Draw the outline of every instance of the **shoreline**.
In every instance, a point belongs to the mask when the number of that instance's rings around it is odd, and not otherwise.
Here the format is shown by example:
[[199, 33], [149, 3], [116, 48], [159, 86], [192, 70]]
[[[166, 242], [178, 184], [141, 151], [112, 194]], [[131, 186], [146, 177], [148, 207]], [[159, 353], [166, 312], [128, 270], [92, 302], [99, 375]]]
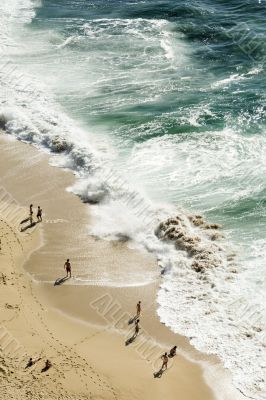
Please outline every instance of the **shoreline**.
[[[50, 284], [32, 282], [33, 295], [47, 311], [64, 340], [68, 340], [59, 324], [71, 326], [71, 330], [80, 337], [88, 330], [92, 330], [92, 335], [101, 336], [106, 335], [116, 350], [107, 348], [103, 340], [99, 339], [98, 345], [100, 349], [104, 348], [103, 354], [93, 349], [96, 359], [101, 359], [106, 369], [101, 371], [102, 365], [97, 365], [97, 370], [110, 375], [113, 366], [105, 358], [107, 352], [110, 358], [122, 357], [126, 369], [132, 372], [130, 361], [134, 364], [134, 385], [141, 381], [142, 386], [138, 386], [139, 394], [132, 398], [140, 399], [145, 398], [143, 390], [152, 377], [152, 370], [146, 361], [140, 366], [140, 353], [130, 350], [129, 361], [125, 355], [125, 347], [121, 339], [121, 335], [126, 327], [127, 317], [133, 313], [137, 301], [141, 299], [144, 306], [142, 330], [146, 332], [142, 337], [148, 337], [147, 343], [156, 346], [156, 358], [163, 349], [160, 345], [168, 346], [177, 344], [180, 349], [172, 367], [159, 383], [160, 389], [171, 399], [182, 393], [182, 399], [215, 399], [213, 392], [218, 393], [223, 389], [223, 399], [242, 399], [240, 393], [229, 384], [229, 374], [215, 357], [201, 354], [190, 345], [187, 339], [173, 333], [160, 322], [156, 310], [156, 295], [160, 280], [160, 273], [154, 257], [128, 248], [126, 244], [108, 242], [90, 237], [87, 228], [89, 220], [89, 206], [82, 203], [78, 197], [66, 190], [74, 181], [74, 176], [71, 172], [47, 165], [50, 157], [30, 146], [6, 137], [0, 137], [0, 143], [3, 155], [1, 167], [4, 172], [0, 183], [26, 208], [29, 202], [39, 203], [45, 211], [44, 222], [41, 227], [43, 245], [32, 252], [24, 265], [26, 272], [37, 281], [53, 281], [64, 273], [62, 266], [68, 255], [73, 261], [73, 271], [75, 275], [87, 273], [89, 279], [95, 278], [95, 273], [101, 278], [111, 265], [118, 268], [117, 276], [126, 273], [130, 278], [133, 267], [135, 273], [143, 274], [143, 267], [151, 282], [144, 286], [121, 287], [65, 284], [55, 287]], [[118, 381], [121, 371], [117, 369], [118, 375], [112, 376], [111, 382], [115, 382], [115, 387], [123, 386], [120, 398], [126, 398], [127, 386], [131, 387], [132, 383], [123, 375], [123, 382]], [[159, 395], [157, 385], [155, 382], [153, 398]], [[117, 325], [120, 336], [113, 332], [113, 327]], [[181, 382], [176, 382], [176, 376], [182, 377]], [[103, 327], [103, 320], [107, 328], [107, 332]], [[44, 183], [49, 181], [49, 189]], [[87, 306], [94, 304], [97, 308]], [[135, 370], [140, 368], [142, 374]], [[198, 365], [204, 363], [204, 368]], [[228, 391], [223, 385], [228, 385]], [[216, 379], [219, 383], [213, 384]], [[109, 317], [105, 316], [107, 310]], [[203, 374], [208, 383], [204, 381]]]

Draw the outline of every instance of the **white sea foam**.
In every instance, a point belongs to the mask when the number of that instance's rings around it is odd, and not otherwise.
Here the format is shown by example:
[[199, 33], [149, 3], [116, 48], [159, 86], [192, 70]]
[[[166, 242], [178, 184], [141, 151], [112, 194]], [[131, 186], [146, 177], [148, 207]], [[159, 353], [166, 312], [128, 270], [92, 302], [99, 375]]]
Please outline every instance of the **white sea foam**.
[[[265, 276], [262, 272], [265, 256], [265, 237], [254, 240], [249, 229], [242, 231], [245, 240], [234, 240], [238, 233], [233, 225], [224, 232], [234, 245], [230, 246], [225, 239], [220, 243], [224, 249], [223, 262], [218, 268], [212, 269], [201, 275], [191, 270], [191, 262], [185, 252], [176, 250], [173, 246], [159, 240], [154, 232], [160, 221], [177, 212], [177, 207], [169, 204], [174, 200], [195, 209], [216, 211], [221, 203], [231, 207], [237, 207], [240, 201], [250, 196], [259, 196], [264, 189], [263, 181], [265, 172], [265, 136], [242, 137], [231, 129], [192, 136], [157, 137], [135, 146], [127, 159], [116, 160], [116, 153], [105, 136], [102, 146], [92, 132], [86, 131], [63, 112], [49, 89], [58, 85], [62, 91], [67, 87], [73, 88], [76, 84], [67, 79], [70, 74], [66, 67], [60, 71], [62, 82], [47, 71], [47, 80], [51, 86], [47, 87], [37, 76], [32, 76], [29, 65], [18, 66], [12, 56], [29, 52], [27, 41], [20, 43], [20, 37], [28, 39], [23, 24], [29, 22], [34, 14], [31, 1], [16, 0], [12, 2], [5, 0], [0, 5], [1, 16], [0, 33], [2, 58], [0, 73], [0, 104], [0, 126], [16, 137], [52, 151], [58, 151], [58, 142], [65, 150], [53, 160], [57, 165], [70, 168], [77, 173], [77, 182], [71, 189], [85, 201], [93, 204], [90, 211], [97, 222], [91, 229], [91, 234], [110, 239], [128, 240], [129, 245], [143, 249], [155, 254], [162, 269], [163, 278], [158, 297], [160, 318], [172, 329], [191, 338], [191, 342], [202, 351], [219, 355], [226, 366], [232, 371], [236, 386], [255, 399], [265, 399], [264, 389], [265, 361], [265, 325], [263, 304], [265, 289]], [[36, 51], [47, 51], [54, 46], [55, 51], [65, 51], [74, 44], [82, 46], [85, 40], [96, 39], [105, 40], [115, 32], [143, 42], [143, 53], [149, 60], [137, 77], [118, 68], [116, 57], [110, 57], [110, 75], [93, 74], [98, 78], [91, 81], [88, 94], [99, 94], [98, 84], [102, 83], [101, 89], [108, 90], [113, 87], [112, 67], [118, 74], [120, 80], [131, 77], [130, 84], [138, 89], [143, 102], [151, 101], [172, 88], [172, 83], [164, 79], [159, 92], [153, 81], [160, 82], [161, 77], [151, 76], [151, 70], [158, 71], [155, 60], [164, 60], [163, 68], [168, 71], [177, 62], [185, 63], [188, 52], [176, 55], [167, 21], [161, 20], [110, 20], [104, 19], [89, 22], [82, 26], [84, 34], [65, 38], [51, 34], [49, 43], [41, 42], [39, 50], [36, 43]], [[207, 107], [192, 112], [181, 121], [199, 128], [203, 116], [216, 117]], [[215, 89], [253, 76], [261, 72], [254, 69], [244, 76], [236, 74], [213, 85]], [[113, 281], [110, 270], [110, 277], [87, 282], [85, 276], [78, 277], [79, 283], [113, 285], [122, 283]], [[143, 131], [156, 132], [162, 127], [156, 119], [143, 125]], [[142, 285], [153, 280], [155, 276], [134, 276], [130, 284]], [[237, 265], [225, 259], [225, 254], [236, 249], [239, 253]], [[195, 231], [187, 219], [187, 211], [178, 207], [178, 212], [187, 222], [187, 230]], [[115, 104], [117, 108], [124, 100], [122, 95]], [[145, 94], [141, 86], [148, 88], [149, 95]], [[136, 103], [136, 99], [128, 98], [131, 105]], [[143, 55], [135, 63], [145, 61]], [[153, 52], [155, 45], [161, 51]], [[117, 170], [126, 171], [118, 175]], [[160, 198], [164, 192], [163, 204]], [[124, 56], [131, 58], [130, 52]]]
[[227, 87], [231, 84], [233, 84], [237, 83], [241, 81], [244, 81], [248, 79], [251, 79], [253, 75], [257, 75], [263, 71], [263, 68], [261, 67], [258, 67], [251, 69], [249, 72], [241, 74], [235, 73], [237, 74], [232, 74], [227, 78], [217, 81], [216, 82], [212, 84], [212, 88]]

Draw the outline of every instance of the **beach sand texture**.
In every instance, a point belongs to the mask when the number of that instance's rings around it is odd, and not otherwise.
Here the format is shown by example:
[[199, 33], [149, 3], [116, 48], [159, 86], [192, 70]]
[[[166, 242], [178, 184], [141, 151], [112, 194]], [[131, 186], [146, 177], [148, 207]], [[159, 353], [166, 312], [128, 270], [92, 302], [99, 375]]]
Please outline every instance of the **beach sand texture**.
[[[215, 393], [223, 393], [221, 399], [241, 399], [241, 395], [228, 384], [230, 378], [216, 359], [200, 354], [190, 347], [187, 340], [172, 333], [160, 323], [156, 313], [156, 295], [160, 279], [160, 273], [154, 257], [128, 248], [125, 243], [113, 243], [90, 237], [88, 233], [89, 206], [80, 202], [78, 197], [64, 190], [74, 182], [74, 174], [48, 165], [47, 155], [26, 144], [20, 143], [5, 137], [0, 137], [1, 158], [0, 163], [1, 178], [0, 227], [1, 242], [0, 259], [1, 268], [0, 273], [0, 399], [159, 399], [206, 400], [215, 398]], [[42, 206], [44, 213], [43, 222], [35, 225], [20, 232], [20, 221], [27, 218], [29, 203]], [[136, 302], [141, 299], [143, 306], [140, 325], [141, 333], [134, 342], [126, 345], [134, 330], [134, 324], [128, 325], [128, 320], [134, 315]], [[178, 348], [178, 355], [169, 362], [169, 369], [157, 380], [153, 375], [161, 366], [160, 355], [176, 344]], [[127, 275], [130, 286], [99, 284], [109, 269], [114, 270], [114, 282]], [[53, 286], [56, 279], [65, 277], [63, 266], [67, 257], [71, 259], [74, 278]], [[151, 277], [149, 285], [134, 286], [135, 275], [143, 273]], [[42, 358], [33, 367], [25, 369], [29, 357]], [[46, 372], [41, 372], [47, 358], [52, 362], [52, 367]], [[88, 282], [85, 286], [78, 278], [85, 276]]]

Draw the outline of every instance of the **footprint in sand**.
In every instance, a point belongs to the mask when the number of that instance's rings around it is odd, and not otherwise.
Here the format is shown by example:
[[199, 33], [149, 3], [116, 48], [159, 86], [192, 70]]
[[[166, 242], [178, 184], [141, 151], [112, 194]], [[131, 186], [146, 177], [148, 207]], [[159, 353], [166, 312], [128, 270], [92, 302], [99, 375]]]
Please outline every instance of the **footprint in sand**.
[[10, 309], [19, 309], [19, 306], [17, 305], [12, 305], [8, 303], [5, 303], [5, 308]]
[[0, 374], [5, 375], [7, 374], [7, 370], [6, 367], [5, 367], [2, 365], [0, 365]]
[[2, 285], [7, 285], [7, 278], [5, 274], [4, 276], [3, 272], [0, 277], [0, 283], [4, 284]]

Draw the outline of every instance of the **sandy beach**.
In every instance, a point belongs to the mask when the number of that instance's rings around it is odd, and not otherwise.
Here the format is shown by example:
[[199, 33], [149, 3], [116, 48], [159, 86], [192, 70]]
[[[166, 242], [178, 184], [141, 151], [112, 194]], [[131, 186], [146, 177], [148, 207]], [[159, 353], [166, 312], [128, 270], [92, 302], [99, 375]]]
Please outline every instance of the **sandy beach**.
[[[0, 319], [0, 399], [134, 399], [139, 400], [156, 399], [209, 400], [214, 399], [239, 400], [243, 397], [230, 383], [230, 376], [221, 366], [218, 360], [195, 351], [185, 338], [174, 334], [159, 321], [156, 312], [156, 295], [160, 280], [160, 272], [154, 256], [128, 248], [126, 243], [103, 241], [89, 235], [90, 207], [66, 189], [74, 183], [75, 178], [72, 173], [49, 165], [50, 156], [26, 144], [18, 142], [2, 134], [0, 140], [0, 169], [1, 173], [0, 224], [1, 245], [0, 256], [0, 294], [1, 298]], [[44, 212], [43, 221], [31, 227], [19, 223], [28, 216], [28, 208], [30, 203], [41, 206]], [[127, 342], [134, 332], [134, 324], [127, 323], [135, 314], [137, 300], [142, 300], [141, 328], [140, 335], [131, 343]], [[177, 356], [169, 360], [169, 369], [159, 377], [153, 376], [161, 367], [160, 356], [174, 345], [178, 347]], [[64, 265], [66, 258], [71, 258], [73, 279], [59, 281], [65, 276]], [[105, 273], [111, 269], [114, 275], [115, 286], [107, 280], [103, 286]], [[138, 272], [146, 277], [149, 283], [144, 285], [136, 284], [135, 280]], [[31, 356], [34, 360], [41, 358], [33, 367], [24, 369]], [[42, 372], [46, 359], [51, 360], [52, 366], [47, 372]], [[128, 277], [127, 282], [120, 280], [124, 275]], [[61, 284], [55, 285], [56, 279]]]

